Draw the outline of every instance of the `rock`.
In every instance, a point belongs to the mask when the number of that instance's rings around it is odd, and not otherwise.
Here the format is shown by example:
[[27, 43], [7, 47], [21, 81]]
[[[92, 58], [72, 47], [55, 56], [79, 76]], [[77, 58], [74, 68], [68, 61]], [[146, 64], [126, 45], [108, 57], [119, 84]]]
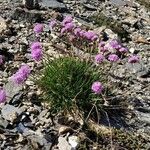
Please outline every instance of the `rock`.
[[73, 130], [73, 129], [67, 126], [61, 126], [59, 129], [58, 133], [60, 134], [64, 134], [68, 132], [72, 132]]
[[149, 76], [150, 72], [150, 68], [148, 66], [144, 66], [143, 63], [138, 63], [130, 64], [132, 63], [127, 63], [126, 66], [127, 69], [131, 71], [131, 72], [135, 74], [139, 77], [145, 77]]
[[7, 29], [7, 25], [5, 20], [0, 16], [0, 34], [3, 34], [1, 33]]
[[136, 112], [139, 120], [146, 123], [150, 124], [150, 113], [145, 113], [137, 111], [138, 112]]
[[5, 129], [7, 127], [9, 123], [7, 122], [9, 121], [5, 120], [0, 116], [0, 126], [4, 127]]
[[97, 9], [97, 7], [92, 6], [94, 5], [88, 4], [83, 4], [83, 6], [87, 9], [92, 11], [96, 11]]
[[55, 0], [41, 0], [39, 3], [39, 5], [43, 8], [50, 8], [59, 10], [64, 11], [68, 10], [67, 9], [65, 5], [65, 4], [59, 2]]
[[11, 103], [16, 106], [17, 104], [17, 107], [20, 103], [22, 99], [23, 93], [24, 92], [20, 92], [16, 94], [15, 95], [12, 99]]
[[69, 144], [66, 139], [67, 138], [61, 137], [59, 137], [58, 140], [58, 145], [57, 145], [59, 149], [60, 150], [72, 150], [71, 146]]
[[17, 119], [17, 118], [22, 112], [17, 108], [11, 105], [7, 104], [2, 108], [1, 113], [2, 113], [2, 117], [6, 120], [13, 122]]
[[106, 29], [104, 30], [107, 35], [110, 39], [118, 39], [118, 35], [114, 33], [111, 29]]
[[31, 10], [30, 11], [26, 9], [18, 8], [16, 8], [12, 14], [11, 18], [15, 20], [17, 20], [21, 22], [21, 21], [26, 22], [32, 23], [39, 22], [42, 20], [43, 20], [44, 12], [43, 11]]
[[38, 8], [39, 4], [38, 6], [38, 0], [23, 0], [23, 5], [27, 8], [29, 9]]
[[4, 86], [4, 88], [7, 94], [7, 102], [8, 102], [16, 95], [17, 95], [22, 88], [22, 85], [17, 85], [13, 83], [13, 82], [9, 80], [8, 83], [7, 82]]
[[76, 136], [69, 136], [68, 139], [69, 144], [71, 145], [74, 150], [76, 150], [76, 149], [79, 144], [79, 138]]
[[110, 0], [110, 3], [117, 6], [123, 6], [127, 4], [127, 1], [121, 0]]

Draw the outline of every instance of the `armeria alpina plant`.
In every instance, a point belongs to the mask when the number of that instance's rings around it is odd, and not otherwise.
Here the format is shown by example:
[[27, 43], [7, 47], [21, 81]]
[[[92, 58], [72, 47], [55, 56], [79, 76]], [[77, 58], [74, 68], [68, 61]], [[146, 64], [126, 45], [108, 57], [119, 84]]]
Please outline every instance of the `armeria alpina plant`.
[[103, 101], [99, 98], [101, 97], [101, 93], [103, 88], [98, 85], [91, 85], [96, 81], [104, 82], [103, 81], [104, 79], [100, 70], [99, 70], [91, 63], [87, 62], [87, 61], [72, 57], [59, 57], [61, 58], [56, 58], [52, 60], [45, 61], [44, 68], [41, 74], [42, 75], [37, 76], [37, 79], [35, 80], [36, 84], [40, 87], [43, 92], [44, 98], [50, 103], [51, 107], [54, 112], [67, 112], [72, 111], [76, 108], [85, 112], [88, 112], [91, 107], [95, 102], [95, 98], [98, 99], [97, 103], [101, 103]]

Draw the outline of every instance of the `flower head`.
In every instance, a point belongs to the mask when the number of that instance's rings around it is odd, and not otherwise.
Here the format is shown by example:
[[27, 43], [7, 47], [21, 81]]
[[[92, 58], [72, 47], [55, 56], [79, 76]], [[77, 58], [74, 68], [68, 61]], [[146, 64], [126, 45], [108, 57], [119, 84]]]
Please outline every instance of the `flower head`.
[[91, 88], [94, 93], [96, 94], [100, 94], [102, 92], [103, 88], [102, 84], [98, 81], [97, 81], [93, 83]]
[[99, 44], [99, 46], [100, 48], [105, 46], [105, 42], [103, 41], [102, 40]]
[[121, 47], [118, 51], [122, 53], [125, 53], [129, 50], [127, 48], [123, 47]]
[[6, 100], [6, 93], [4, 89], [0, 88], [0, 103], [4, 103]]
[[31, 71], [30, 67], [26, 64], [24, 65], [22, 65], [18, 71], [20, 75], [21, 74], [22, 74], [26, 77], [28, 77], [28, 75], [29, 75]]
[[129, 63], [135, 63], [139, 62], [139, 56], [135, 55], [133, 55], [129, 57], [128, 60]]
[[64, 27], [67, 23], [71, 23], [73, 20], [74, 19], [70, 16], [66, 16], [63, 21], [62, 24]]
[[0, 65], [2, 65], [4, 61], [4, 58], [1, 54], [0, 56]]
[[84, 37], [84, 34], [87, 32], [85, 30], [81, 30], [79, 33], [80, 37]]
[[22, 84], [28, 77], [31, 71], [29, 66], [28, 65], [25, 65], [21, 66], [19, 70], [9, 78], [16, 84]]
[[92, 41], [93, 40], [97, 39], [98, 37], [95, 33], [91, 31], [88, 31], [84, 33], [84, 37], [87, 39]]
[[80, 34], [81, 28], [78, 27], [74, 29], [74, 33], [76, 36], [80, 36]]
[[95, 57], [95, 62], [98, 64], [103, 62], [104, 60], [104, 56], [101, 54], [97, 54]]
[[61, 30], [61, 34], [65, 33], [66, 32], [66, 28], [64, 26]]
[[117, 49], [121, 48], [121, 47], [120, 43], [116, 40], [113, 40], [109, 42], [110, 46], [115, 49]]
[[39, 33], [43, 32], [43, 24], [39, 24], [39, 23], [35, 25], [33, 30], [35, 30], [33, 31], [37, 34], [41, 34]]
[[68, 31], [72, 30], [75, 26], [72, 22], [65, 24], [65, 29]]
[[40, 61], [42, 58], [42, 49], [35, 49], [31, 51], [31, 55], [34, 60], [36, 61]]
[[31, 45], [31, 50], [38, 49], [42, 49], [41, 43], [39, 42], [33, 42]]
[[108, 56], [108, 60], [112, 62], [116, 62], [120, 59], [119, 58], [116, 54], [111, 54]]

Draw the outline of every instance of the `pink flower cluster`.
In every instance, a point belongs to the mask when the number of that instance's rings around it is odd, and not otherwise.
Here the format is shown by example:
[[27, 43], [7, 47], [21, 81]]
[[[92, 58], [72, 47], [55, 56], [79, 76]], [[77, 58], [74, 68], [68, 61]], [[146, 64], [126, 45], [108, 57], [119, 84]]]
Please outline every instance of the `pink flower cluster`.
[[81, 38], [85, 39], [89, 41], [96, 41], [98, 39], [98, 35], [92, 31], [89, 31], [83, 30], [79, 27], [76, 27], [74, 23], [73, 22], [73, 18], [70, 16], [66, 16], [62, 22], [62, 25], [61, 34], [68, 33], [68, 32], [73, 35], [77, 37], [75, 38]]
[[32, 58], [36, 61], [40, 61], [42, 58], [42, 46], [40, 42], [33, 42], [31, 45], [31, 54]]
[[129, 63], [138, 63], [140, 59], [139, 56], [135, 55], [133, 55], [129, 57], [128, 60]]
[[16, 84], [22, 84], [28, 77], [31, 71], [30, 67], [26, 64], [26, 65], [21, 66], [19, 70], [14, 74], [9, 78]]
[[103, 88], [102, 84], [98, 81], [97, 81], [93, 83], [91, 88], [94, 93], [96, 94], [100, 94], [102, 92]]
[[43, 32], [44, 27], [43, 24], [38, 23], [38, 24], [35, 25], [33, 30], [38, 37], [40, 33]]
[[118, 41], [114, 39], [114, 40], [109, 41], [109, 43], [106, 43], [102, 41], [99, 43], [99, 49], [101, 52], [105, 52], [111, 50], [109, 49], [113, 49], [117, 51], [117, 52], [124, 53], [128, 52], [128, 49], [122, 46]]
[[[119, 58], [118, 53], [119, 55], [123, 55], [128, 52], [128, 49], [120, 44], [117, 40], [112, 40], [107, 42], [101, 41], [99, 44], [98, 49], [99, 47], [99, 51], [101, 54], [102, 52], [104, 56], [106, 54], [107, 57], [108, 55], [107, 59], [111, 62], [116, 62], [121, 59]], [[131, 63], [135, 63], [139, 62], [139, 57], [136, 55], [132, 55], [134, 56], [130, 56], [128, 59], [128, 62]], [[96, 60], [97, 54], [95, 57], [95, 62], [97, 62]], [[111, 50], [113, 49], [113, 54]]]

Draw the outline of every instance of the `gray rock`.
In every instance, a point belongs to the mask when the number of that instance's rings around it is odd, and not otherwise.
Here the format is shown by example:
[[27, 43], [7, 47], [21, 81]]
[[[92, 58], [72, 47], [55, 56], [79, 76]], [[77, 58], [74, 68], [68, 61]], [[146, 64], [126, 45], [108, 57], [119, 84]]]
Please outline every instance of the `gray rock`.
[[147, 65], [147, 67], [142, 64], [144, 63], [138, 63], [130, 64], [132, 63], [127, 63], [126, 66], [126, 68], [132, 72], [133, 73], [134, 73], [139, 77], [145, 77], [149, 75], [150, 73], [150, 69]]
[[0, 16], [0, 34], [7, 29], [7, 25], [5, 20]]
[[25, 7], [29, 9], [38, 8], [38, 0], [23, 0], [23, 5], [24, 3]]
[[145, 113], [137, 111], [138, 112], [136, 112], [139, 120], [146, 123], [150, 124], [150, 113]]
[[15, 84], [11, 81], [9, 81], [9, 82], [5, 84], [4, 88], [7, 94], [7, 102], [8, 102], [16, 95], [17, 95], [22, 88], [22, 85], [17, 85]]
[[0, 116], [0, 126], [4, 127], [5, 129], [7, 127], [9, 123], [7, 122], [9, 121], [5, 120]]
[[94, 5], [88, 4], [84, 4], [83, 6], [87, 9], [91, 11], [96, 11], [97, 9], [97, 7], [92, 6]]
[[17, 119], [17, 118], [22, 112], [17, 108], [11, 105], [7, 104], [2, 108], [1, 113], [2, 113], [2, 117], [6, 120], [13, 122]]
[[60, 150], [71, 150], [71, 145], [69, 145], [69, 144], [66, 139], [67, 138], [61, 137], [59, 137], [58, 140], [58, 145], [57, 145], [59, 149]]
[[41, 2], [39, 2], [39, 5], [43, 8], [49, 8], [62, 10], [66, 10], [67, 9], [65, 4], [59, 2], [55, 0], [41, 0]]
[[15, 20], [21, 21], [25, 22], [34, 23], [43, 19], [44, 13], [45, 12], [34, 10], [30, 10], [30, 11], [26, 9], [18, 8], [16, 8], [12, 14], [11, 18]]

